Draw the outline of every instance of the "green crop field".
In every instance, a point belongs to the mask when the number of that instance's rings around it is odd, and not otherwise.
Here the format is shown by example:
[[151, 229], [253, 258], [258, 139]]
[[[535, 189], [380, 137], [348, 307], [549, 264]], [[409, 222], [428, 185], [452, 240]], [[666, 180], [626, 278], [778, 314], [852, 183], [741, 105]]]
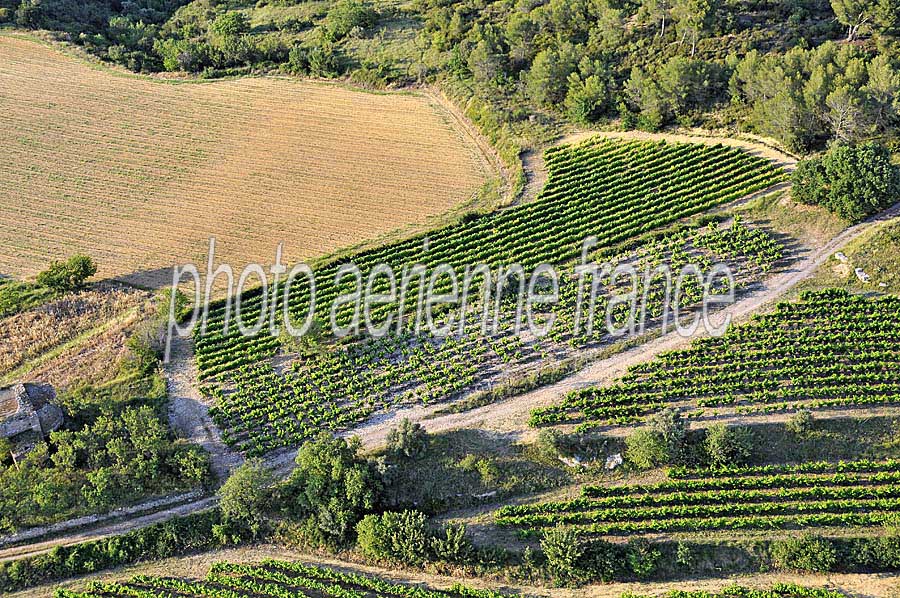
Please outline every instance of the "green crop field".
[[[317, 270], [316, 303], [320, 319], [327, 321], [333, 300], [346, 291], [333, 283], [341, 262], [354, 261], [365, 277], [376, 264], [388, 264], [398, 273], [404, 266], [418, 263], [433, 267], [446, 262], [461, 273], [466, 266], [484, 263], [494, 267], [506, 263], [520, 263], [528, 272], [540, 263], [562, 264], [578, 258], [585, 236], [598, 235], [598, 249], [610, 248], [683, 218], [735, 200], [783, 180], [785, 174], [769, 162], [732, 147], [671, 143], [632, 142], [598, 138], [573, 146], [554, 148], [546, 153], [549, 177], [543, 192], [535, 202], [517, 208], [492, 213], [430, 233], [426, 244], [421, 236], [353, 256]], [[210, 313], [209, 333], [197, 339], [196, 352], [201, 376], [210, 376], [265, 359], [278, 351], [278, 340], [268, 335], [246, 338], [235, 330], [226, 335], [214, 331], [225, 317], [225, 304]], [[308, 289], [298, 284], [290, 298], [290, 310], [301, 320], [308, 309]], [[246, 322], [254, 322], [265, 299], [247, 292], [242, 301], [242, 316]], [[337, 314], [338, 322], [348, 322], [352, 306], [346, 305]], [[397, 305], [386, 304], [373, 318], [377, 318]]]
[[632, 368], [629, 374], [610, 387], [590, 387], [570, 392], [560, 404], [533, 412], [531, 424], [537, 426], [577, 423], [584, 427], [631, 423], [668, 405], [684, 406], [697, 417], [717, 408], [733, 408], [736, 412], [751, 415], [802, 408], [815, 409], [877, 405], [896, 402], [900, 388], [897, 372], [900, 365], [900, 299], [892, 296], [870, 299], [835, 290], [805, 293], [799, 303], [781, 303], [772, 314], [757, 317], [749, 324], [730, 328], [723, 337], [697, 340], [687, 349], [668, 353], [655, 360]]
[[191, 581], [174, 578], [138, 576], [124, 583], [94, 583], [83, 591], [59, 590], [55, 598], [126, 598], [160, 598], [164, 596], [223, 598], [318, 598], [325, 596], [332, 598], [464, 598], [501, 598], [502, 594], [488, 590], [479, 590], [459, 585], [446, 590], [432, 590], [424, 587], [393, 583], [377, 577], [348, 573], [334, 569], [304, 565], [300, 563], [269, 560], [257, 565], [218, 563], [213, 566], [204, 581]]
[[587, 533], [602, 535], [626, 535], [656, 532], [701, 532], [723, 530], [765, 530], [876, 526], [892, 520], [900, 510], [900, 461], [877, 462], [861, 461], [842, 463], [807, 463], [794, 466], [756, 467], [704, 471], [674, 470], [669, 481], [650, 485], [616, 486], [585, 486], [581, 497], [570, 501], [504, 506], [496, 513], [497, 525], [520, 528], [525, 534], [538, 533], [541, 528], [563, 525], [574, 526]]
[[[438, 339], [403, 329], [379, 338], [341, 344], [332, 350], [294, 361], [286, 371], [276, 372], [266, 360], [281, 348], [281, 340], [266, 334], [251, 338], [213, 333], [197, 338], [197, 363], [202, 376], [218, 379], [203, 388], [216, 403], [211, 412], [226, 441], [256, 455], [309, 438], [322, 428], [340, 430], [361, 422], [380, 409], [411, 402], [426, 403], [451, 398], [502, 375], [506, 370], [559, 362], [582, 348], [599, 344], [608, 295], [599, 295], [594, 317], [597, 333], [592, 335], [574, 325], [579, 285], [573, 276], [560, 283], [560, 301], [543, 315], [554, 317], [555, 325], [546, 338], [526, 338], [514, 332], [509, 318], [495, 334], [485, 334], [477, 317], [467, 321], [460, 334]], [[583, 235], [597, 234], [601, 249], [625, 248], [639, 236], [686, 216], [732, 200], [779, 180], [782, 174], [765, 161], [724, 146], [630, 142], [598, 139], [548, 152], [551, 179], [535, 203], [486, 216], [432, 234], [424, 254], [421, 239], [350, 258], [365, 271], [384, 260], [399, 269], [404, 262], [430, 264], [449, 263], [460, 272], [469, 264], [485, 263], [493, 266], [517, 257], [528, 270], [541, 262], [568, 265], [579, 255]], [[782, 246], [762, 230], [750, 228], [737, 219], [726, 225], [679, 229], [616, 255], [612, 261], [634, 263], [642, 271], [664, 264], [677, 271], [690, 262], [708, 270], [714, 262], [726, 261], [738, 275], [740, 285], [760, 279], [782, 256]], [[331, 265], [318, 272], [316, 298], [328, 307], [336, 292]], [[649, 315], [661, 316], [664, 304], [657, 283], [647, 284]], [[684, 289], [687, 305], [701, 302], [703, 289], [695, 282]], [[682, 174], [697, 168], [706, 175], [687, 185]], [[211, 318], [215, 327], [224, 315], [220, 309]], [[616, 221], [615, 233], [601, 223]], [[660, 187], [660, 177], [676, 182]], [[573, 218], [577, 210], [591, 216]], [[627, 316], [616, 312], [617, 322]], [[291, 304], [302, 307], [292, 295]]]

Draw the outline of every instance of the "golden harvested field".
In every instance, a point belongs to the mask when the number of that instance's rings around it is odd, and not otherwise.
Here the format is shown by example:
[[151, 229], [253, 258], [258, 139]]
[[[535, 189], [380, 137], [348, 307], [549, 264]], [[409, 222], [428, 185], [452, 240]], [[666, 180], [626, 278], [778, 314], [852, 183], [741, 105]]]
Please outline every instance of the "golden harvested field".
[[92, 255], [100, 264], [100, 274], [151, 285], [166, 284], [171, 278], [171, 265], [194, 261], [204, 266], [209, 236], [217, 237], [217, 256], [239, 270], [248, 262], [272, 263], [277, 242], [284, 241], [286, 262], [312, 258], [406, 227], [426, 224], [428, 219], [470, 200], [487, 178], [496, 176], [478, 146], [439, 103], [426, 95], [364, 93], [333, 85], [274, 78], [250, 78], [213, 82], [171, 82], [126, 76], [96, 67], [28, 38], [0, 35], [0, 273], [23, 277], [34, 275], [50, 261], [81, 251]]

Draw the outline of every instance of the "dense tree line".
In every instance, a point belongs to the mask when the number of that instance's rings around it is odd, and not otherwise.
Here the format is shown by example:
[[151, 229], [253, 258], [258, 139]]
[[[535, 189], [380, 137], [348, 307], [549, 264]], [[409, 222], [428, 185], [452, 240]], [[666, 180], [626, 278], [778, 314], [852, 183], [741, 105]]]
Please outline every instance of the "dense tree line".
[[[889, 135], [897, 124], [900, 78], [898, 66], [899, 0], [790, 0], [738, 3], [734, 0], [464, 0], [450, 4], [442, 0], [416, 0], [409, 8], [383, 7], [370, 0], [337, 0], [328, 6], [307, 6], [292, 0], [277, 3], [291, 8], [290, 17], [255, 22], [254, 11], [268, 3], [213, 0], [138, 0], [133, 2], [50, 0], [0, 0], [0, 21], [61, 32], [102, 57], [137, 71], [184, 71], [212, 76], [257, 71], [282, 71], [320, 77], [348, 76], [366, 85], [405, 84], [437, 79], [468, 100], [470, 116], [499, 144], [510, 134], [535, 135], [534, 120], [561, 118], [583, 123], [622, 116], [626, 125], [654, 129], [671, 124], [736, 126], [774, 137], [799, 152], [819, 148], [832, 139], [850, 142]], [[406, 56], [358, 54], [350, 40], [375, 35], [381, 24], [420, 22]]]

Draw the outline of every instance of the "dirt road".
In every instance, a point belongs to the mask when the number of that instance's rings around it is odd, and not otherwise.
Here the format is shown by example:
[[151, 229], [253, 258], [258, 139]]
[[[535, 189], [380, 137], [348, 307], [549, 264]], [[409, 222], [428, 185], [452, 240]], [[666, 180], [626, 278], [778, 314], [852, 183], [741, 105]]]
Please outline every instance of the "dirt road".
[[193, 353], [193, 343], [191, 339], [175, 337], [172, 342], [172, 351], [169, 363], [163, 365], [168, 385], [169, 406], [168, 410], [169, 424], [176, 435], [204, 448], [209, 454], [213, 473], [219, 481], [226, 479], [231, 471], [243, 462], [243, 456], [232, 450], [223, 442], [219, 431], [209, 416], [208, 407], [196, 387], [197, 373], [192, 357]]

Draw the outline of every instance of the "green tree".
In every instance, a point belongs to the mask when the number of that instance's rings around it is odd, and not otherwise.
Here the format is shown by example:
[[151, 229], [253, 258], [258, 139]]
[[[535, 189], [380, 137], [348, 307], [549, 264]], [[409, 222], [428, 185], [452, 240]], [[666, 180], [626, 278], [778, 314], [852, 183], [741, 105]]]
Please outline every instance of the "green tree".
[[606, 87], [597, 75], [591, 75], [583, 79], [579, 74], [572, 72], [567, 80], [569, 84], [564, 103], [568, 116], [577, 122], [586, 123], [594, 122], [605, 109], [608, 101], [608, 93]]
[[862, 27], [872, 23], [878, 4], [877, 0], [831, 0], [831, 6], [839, 22], [847, 27], [847, 41], [854, 41], [858, 36]]
[[649, 469], [667, 463], [669, 456], [667, 445], [660, 435], [647, 428], [643, 428], [634, 431], [626, 438], [626, 457], [628, 461], [640, 469]]
[[552, 108], [561, 104], [565, 98], [568, 88], [568, 77], [577, 67], [577, 57], [574, 46], [570, 43], [564, 42], [558, 45], [540, 51], [535, 57], [525, 79], [528, 96], [540, 107]]
[[255, 535], [261, 528], [264, 513], [270, 496], [269, 487], [272, 482], [271, 472], [258, 461], [251, 461], [242, 465], [233, 472], [219, 490], [219, 505], [223, 515], [230, 523], [236, 524], [249, 530]]
[[250, 32], [250, 22], [246, 14], [240, 11], [229, 11], [221, 14], [210, 24], [209, 31], [215, 36], [222, 39], [233, 39]]
[[890, 151], [878, 144], [871, 142], [859, 145], [835, 144], [822, 156], [809, 159], [800, 163], [794, 174], [792, 195], [795, 200], [806, 204], [823, 206], [850, 222], [857, 222], [893, 204], [900, 195], [900, 169], [891, 162]]
[[387, 445], [389, 452], [395, 456], [408, 459], [412, 459], [420, 457], [424, 454], [427, 449], [429, 441], [427, 433], [422, 425], [417, 422], [413, 423], [408, 418], [404, 418], [397, 427], [392, 428], [389, 432], [387, 439]]
[[97, 267], [94, 261], [86, 255], [78, 254], [63, 262], [54, 261], [48, 269], [40, 273], [37, 277], [37, 284], [51, 289], [58, 292], [69, 292], [81, 288], [86, 280], [97, 273]]
[[321, 545], [339, 546], [349, 541], [358, 521], [375, 507], [379, 491], [377, 476], [368, 462], [359, 456], [360, 442], [355, 438], [349, 441], [334, 437], [323, 431], [315, 440], [308, 442], [301, 447], [296, 458], [296, 466], [290, 477], [280, 490], [281, 502], [289, 514], [302, 520], [304, 527], [303, 532], [309, 542]]
[[392, 560], [408, 565], [419, 565], [429, 557], [430, 542], [425, 515], [418, 511], [404, 511], [399, 513], [387, 512], [380, 515], [367, 515], [357, 525], [357, 545], [363, 554], [378, 560]]
[[577, 531], [569, 527], [557, 527], [545, 531], [540, 543], [541, 549], [547, 561], [548, 566], [555, 576], [564, 582], [574, 581], [580, 578], [582, 573], [580, 563], [585, 553], [585, 547]]
[[715, 14], [717, 7], [714, 0], [673, 0], [671, 12], [676, 30], [680, 37], [680, 43], [684, 43], [685, 39], [690, 39], [691, 47], [690, 56], [695, 56], [698, 39], [709, 27]]
[[328, 11], [322, 25], [325, 38], [329, 41], [336, 42], [351, 34], [356, 28], [367, 29], [375, 25], [378, 16], [369, 3], [359, 0], [338, 0]]
[[642, 0], [637, 17], [643, 21], [648, 21], [660, 24], [656, 34], [661, 38], [665, 39], [666, 26], [671, 14], [673, 2], [672, 0]]

